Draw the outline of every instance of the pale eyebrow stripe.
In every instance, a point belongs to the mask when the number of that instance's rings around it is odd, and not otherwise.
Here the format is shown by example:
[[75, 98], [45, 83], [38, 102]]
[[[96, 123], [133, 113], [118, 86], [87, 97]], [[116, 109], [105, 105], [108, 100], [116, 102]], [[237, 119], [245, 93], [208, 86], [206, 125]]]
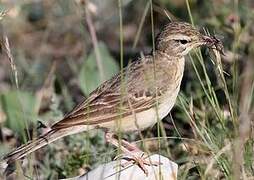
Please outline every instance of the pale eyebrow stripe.
[[187, 36], [179, 35], [173, 35], [166, 38], [162, 40], [164, 41], [171, 40], [184, 40], [191, 41], [191, 38]]

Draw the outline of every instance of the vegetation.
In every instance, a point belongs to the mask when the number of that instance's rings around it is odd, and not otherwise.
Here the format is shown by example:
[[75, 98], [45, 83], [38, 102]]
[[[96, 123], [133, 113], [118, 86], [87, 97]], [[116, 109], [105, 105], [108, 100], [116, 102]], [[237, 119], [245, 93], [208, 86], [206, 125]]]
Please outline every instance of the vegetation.
[[[159, 125], [140, 133], [122, 136], [131, 141], [135, 141], [147, 151], [151, 153], [159, 153], [168, 157], [180, 165], [178, 179], [254, 179], [254, 157], [253, 124], [254, 114], [253, 99], [254, 77], [253, 71], [254, 65], [254, 3], [250, 0], [237, 1], [219, 0], [194, 1], [174, 0], [169, 1], [163, 0], [130, 0], [84, 1], [80, 0], [72, 1], [63, 0], [55, 1], [46, 0], [42, 1], [13, 1], [3, 0], [0, 4], [1, 41], [0, 62], [0, 156], [5, 154], [15, 147], [38, 135], [47, 131], [47, 127], [58, 121], [79, 102], [103, 81], [109, 78], [141, 54], [151, 53], [155, 36], [163, 26], [168, 23], [169, 19], [189, 22], [200, 28], [203, 33], [209, 33], [223, 40], [225, 51], [225, 56], [221, 56], [212, 50], [204, 49], [192, 53], [187, 58], [184, 78], [181, 87], [181, 93], [173, 110]], [[85, 172], [105, 162], [111, 161], [117, 154], [117, 150], [110, 145], [105, 144], [104, 135], [101, 129], [64, 138], [36, 152], [23, 161], [23, 171], [18, 163], [16, 173], [11, 176], [16, 178], [35, 177], [46, 179], [52, 179], [76, 176]]]

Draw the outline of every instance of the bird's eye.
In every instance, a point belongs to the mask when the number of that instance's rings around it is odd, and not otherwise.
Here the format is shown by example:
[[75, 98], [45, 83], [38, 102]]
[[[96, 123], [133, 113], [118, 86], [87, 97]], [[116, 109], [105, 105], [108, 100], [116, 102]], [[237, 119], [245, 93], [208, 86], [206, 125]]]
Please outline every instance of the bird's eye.
[[182, 44], [187, 44], [189, 42], [186, 40], [180, 40], [178, 41]]

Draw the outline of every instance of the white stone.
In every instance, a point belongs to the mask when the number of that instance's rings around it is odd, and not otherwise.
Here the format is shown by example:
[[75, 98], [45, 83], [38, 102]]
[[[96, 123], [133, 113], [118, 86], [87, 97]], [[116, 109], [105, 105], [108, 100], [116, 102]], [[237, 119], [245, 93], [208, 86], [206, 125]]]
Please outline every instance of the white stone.
[[139, 166], [135, 165], [130, 165], [125, 168], [120, 167], [119, 165], [120, 163], [124, 163], [127, 161], [123, 159], [114, 161], [104, 164], [103, 164], [96, 168], [81, 176], [76, 177], [72, 178], [69, 178], [69, 180], [160, 180], [158, 179], [167, 180], [175, 180], [177, 179], [177, 175], [178, 165], [167, 158], [163, 156], [160, 156], [157, 154], [150, 156], [151, 161], [154, 162], [159, 162], [163, 163], [159, 166], [149, 166], [145, 165], [148, 171], [148, 176], [146, 176]]

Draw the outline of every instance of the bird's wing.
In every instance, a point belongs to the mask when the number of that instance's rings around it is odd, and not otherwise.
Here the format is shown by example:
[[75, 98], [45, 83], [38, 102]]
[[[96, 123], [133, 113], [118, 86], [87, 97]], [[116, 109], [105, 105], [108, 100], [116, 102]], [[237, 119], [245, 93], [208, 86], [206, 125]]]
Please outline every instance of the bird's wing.
[[[52, 129], [65, 128], [72, 126], [81, 125], [99, 125], [101, 123], [107, 122], [127, 116], [150, 108], [156, 104], [156, 98], [155, 94], [150, 92], [149, 89], [139, 87], [143, 86], [142, 80], [137, 79], [133, 81], [133, 79], [127, 80], [129, 84], [130, 83], [135, 83], [127, 86], [136, 87], [134, 91], [133, 89], [127, 92], [121, 92], [121, 74], [117, 74], [111, 79], [105, 82], [99, 87], [89, 95], [88, 99], [81, 103], [77, 106], [60, 121], [51, 127]], [[131, 64], [129, 68], [139, 68], [139, 65], [135, 64]], [[126, 68], [123, 73], [124, 78], [126, 78]], [[134, 75], [132, 72], [132, 75], [140, 77], [139, 75]], [[139, 71], [134, 70], [138, 73]]]

